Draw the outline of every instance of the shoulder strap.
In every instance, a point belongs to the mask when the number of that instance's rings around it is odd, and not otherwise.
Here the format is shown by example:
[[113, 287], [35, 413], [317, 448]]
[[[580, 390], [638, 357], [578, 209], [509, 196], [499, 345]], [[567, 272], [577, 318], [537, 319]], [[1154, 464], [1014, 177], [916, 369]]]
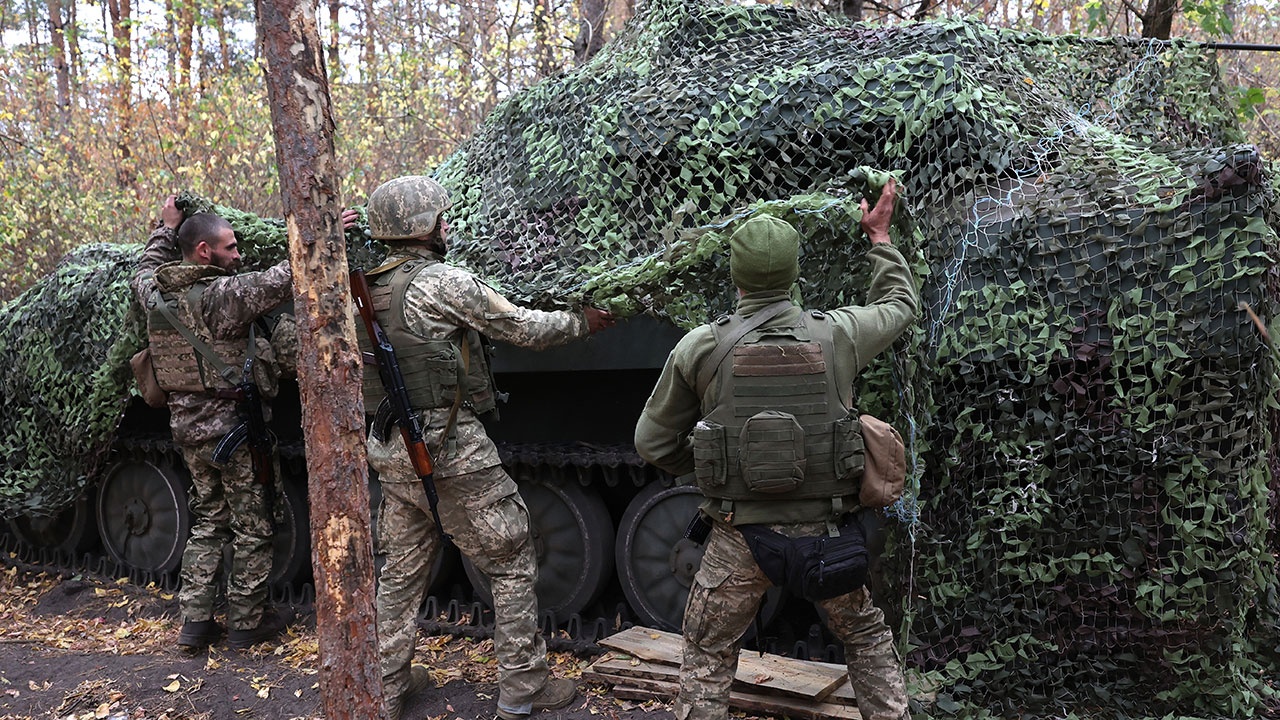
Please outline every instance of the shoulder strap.
[[[180, 321], [158, 290], [154, 294], [154, 300], [157, 307], [165, 318], [192, 346], [216, 371], [223, 379], [230, 383], [235, 383], [235, 369], [227, 365], [209, 345], [204, 342], [188, 327]], [[250, 349], [253, 342], [251, 329]], [[197, 290], [193, 286], [192, 291]]]
[[745, 321], [726, 337], [722, 339], [711, 354], [704, 362], [699, 371], [696, 390], [699, 397], [701, 397], [722, 361], [731, 350], [746, 334], [759, 327], [788, 308], [793, 306], [790, 300], [781, 300], [767, 306]]

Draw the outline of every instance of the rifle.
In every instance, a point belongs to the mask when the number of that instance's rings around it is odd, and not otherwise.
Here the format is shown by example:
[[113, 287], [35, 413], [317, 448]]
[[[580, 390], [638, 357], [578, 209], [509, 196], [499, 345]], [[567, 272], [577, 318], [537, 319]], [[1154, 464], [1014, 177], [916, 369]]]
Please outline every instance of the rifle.
[[363, 269], [353, 269], [349, 274], [352, 297], [374, 349], [373, 357], [363, 359], [376, 363], [382, 385], [386, 394], [378, 409], [377, 416], [390, 415], [398, 426], [415, 473], [419, 478], [428, 499], [430, 509], [438, 531], [446, 543], [452, 543], [452, 536], [444, 531], [438, 508], [438, 495], [434, 482], [433, 462], [425, 442], [423, 428], [412, 406], [394, 348], [376, 317], [368, 284]]
[[241, 445], [248, 442], [255, 479], [263, 488], [264, 505], [268, 517], [274, 525], [275, 481], [273, 452], [276, 442], [275, 436], [266, 424], [260, 391], [252, 376], [253, 355], [251, 351], [244, 364], [243, 379], [235, 388], [213, 391], [216, 398], [236, 400], [242, 422], [226, 434], [215, 448], [212, 458], [214, 465], [224, 466]]

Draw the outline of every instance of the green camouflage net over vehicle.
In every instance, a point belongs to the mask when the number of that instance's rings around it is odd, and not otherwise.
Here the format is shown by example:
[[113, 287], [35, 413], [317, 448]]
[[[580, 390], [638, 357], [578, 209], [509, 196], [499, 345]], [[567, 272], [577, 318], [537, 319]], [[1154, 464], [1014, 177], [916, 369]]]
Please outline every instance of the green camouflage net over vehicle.
[[0, 309], [0, 355], [5, 369], [0, 385], [0, 508], [5, 516], [52, 513], [70, 504], [91, 481], [105, 459], [121, 415], [129, 399], [132, 380], [127, 359], [146, 343], [140, 312], [134, 310], [128, 283], [140, 257], [141, 245], [91, 244], [78, 249], [62, 259], [53, 273]]
[[[799, 294], [810, 307], [859, 302], [867, 280], [857, 202], [892, 172], [902, 178], [906, 210], [893, 234], [922, 280], [926, 311], [916, 329], [859, 380], [860, 408], [894, 421], [910, 444], [912, 489], [891, 513], [899, 519], [877, 588], [904, 645], [913, 690], [930, 700], [920, 715], [1026, 717], [1263, 716], [1279, 712], [1275, 507], [1276, 357], [1243, 305], [1267, 319], [1276, 313], [1277, 202], [1266, 164], [1242, 140], [1210, 51], [1189, 44], [1055, 37], [996, 29], [958, 20], [873, 28], [789, 9], [656, 1], [591, 62], [512, 97], [435, 174], [453, 194], [450, 258], [489, 279], [515, 301], [546, 308], [591, 302], [627, 314], [648, 311], [689, 327], [733, 307], [725, 250], [733, 221], [760, 212], [795, 221], [805, 236]], [[235, 223], [247, 255], [263, 265], [284, 256], [283, 225], [184, 196], [184, 210], [212, 207]], [[62, 328], [109, 321], [108, 312], [50, 308]], [[353, 265], [376, 263], [383, 249], [352, 233]], [[0, 491], [7, 503], [35, 486], [15, 484], [9, 464]]]

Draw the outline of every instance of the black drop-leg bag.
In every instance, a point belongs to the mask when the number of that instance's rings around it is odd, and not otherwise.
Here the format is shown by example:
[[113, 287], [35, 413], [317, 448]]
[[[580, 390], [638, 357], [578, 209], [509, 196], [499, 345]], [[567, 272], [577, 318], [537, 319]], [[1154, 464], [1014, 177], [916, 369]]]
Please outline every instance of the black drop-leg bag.
[[790, 538], [763, 525], [744, 525], [739, 527], [759, 567], [774, 585], [786, 588], [790, 592], [809, 601], [820, 601], [848, 593], [864, 585], [867, 578], [870, 556], [861, 524], [851, 519], [839, 528], [840, 535], [836, 537], [825, 535], [814, 537]]

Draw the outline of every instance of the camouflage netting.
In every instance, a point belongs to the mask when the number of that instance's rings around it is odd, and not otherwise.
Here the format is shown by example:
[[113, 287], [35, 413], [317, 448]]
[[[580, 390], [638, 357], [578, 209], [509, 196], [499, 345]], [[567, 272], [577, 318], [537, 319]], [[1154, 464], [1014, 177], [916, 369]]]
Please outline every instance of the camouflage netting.
[[[1210, 52], [1188, 44], [1055, 37], [993, 29], [955, 19], [881, 29], [774, 7], [722, 7], [670, 0], [654, 3], [592, 62], [512, 97], [435, 174], [453, 192], [452, 255], [522, 302], [550, 308], [590, 301], [624, 313], [651, 312], [690, 326], [732, 306], [724, 242], [733, 220], [762, 212], [788, 217], [805, 231], [800, 296], [816, 308], [860, 300], [866, 277], [857, 201], [890, 170], [902, 178], [910, 217], [895, 228], [895, 239], [918, 268], [927, 308], [917, 330], [860, 380], [862, 408], [893, 419], [911, 442], [913, 492], [893, 510], [900, 522], [885, 564], [883, 601], [897, 617], [913, 686], [932, 715], [1031, 717], [1259, 716], [1278, 713], [1277, 593], [1272, 427], [1277, 421], [1275, 356], [1243, 305], [1267, 319], [1276, 313], [1277, 201], [1266, 165], [1242, 140]], [[230, 217], [262, 263], [284, 256], [282, 225], [215, 206]], [[8, 462], [0, 487], [6, 511], [35, 486], [14, 475], [72, 478]], [[51, 308], [69, 327], [106, 322], [108, 313]], [[17, 379], [6, 386], [6, 414], [30, 401], [36, 395]], [[380, 248], [352, 237], [363, 264], [377, 258]], [[208, 206], [184, 195], [185, 210]]]
[[141, 245], [93, 244], [69, 253], [50, 276], [0, 308], [0, 353], [5, 371], [0, 379], [0, 507], [3, 515], [51, 513], [69, 504], [90, 483], [105, 458], [129, 395], [132, 381], [127, 359], [146, 342], [140, 314], [133, 309], [128, 281], [137, 266]]

